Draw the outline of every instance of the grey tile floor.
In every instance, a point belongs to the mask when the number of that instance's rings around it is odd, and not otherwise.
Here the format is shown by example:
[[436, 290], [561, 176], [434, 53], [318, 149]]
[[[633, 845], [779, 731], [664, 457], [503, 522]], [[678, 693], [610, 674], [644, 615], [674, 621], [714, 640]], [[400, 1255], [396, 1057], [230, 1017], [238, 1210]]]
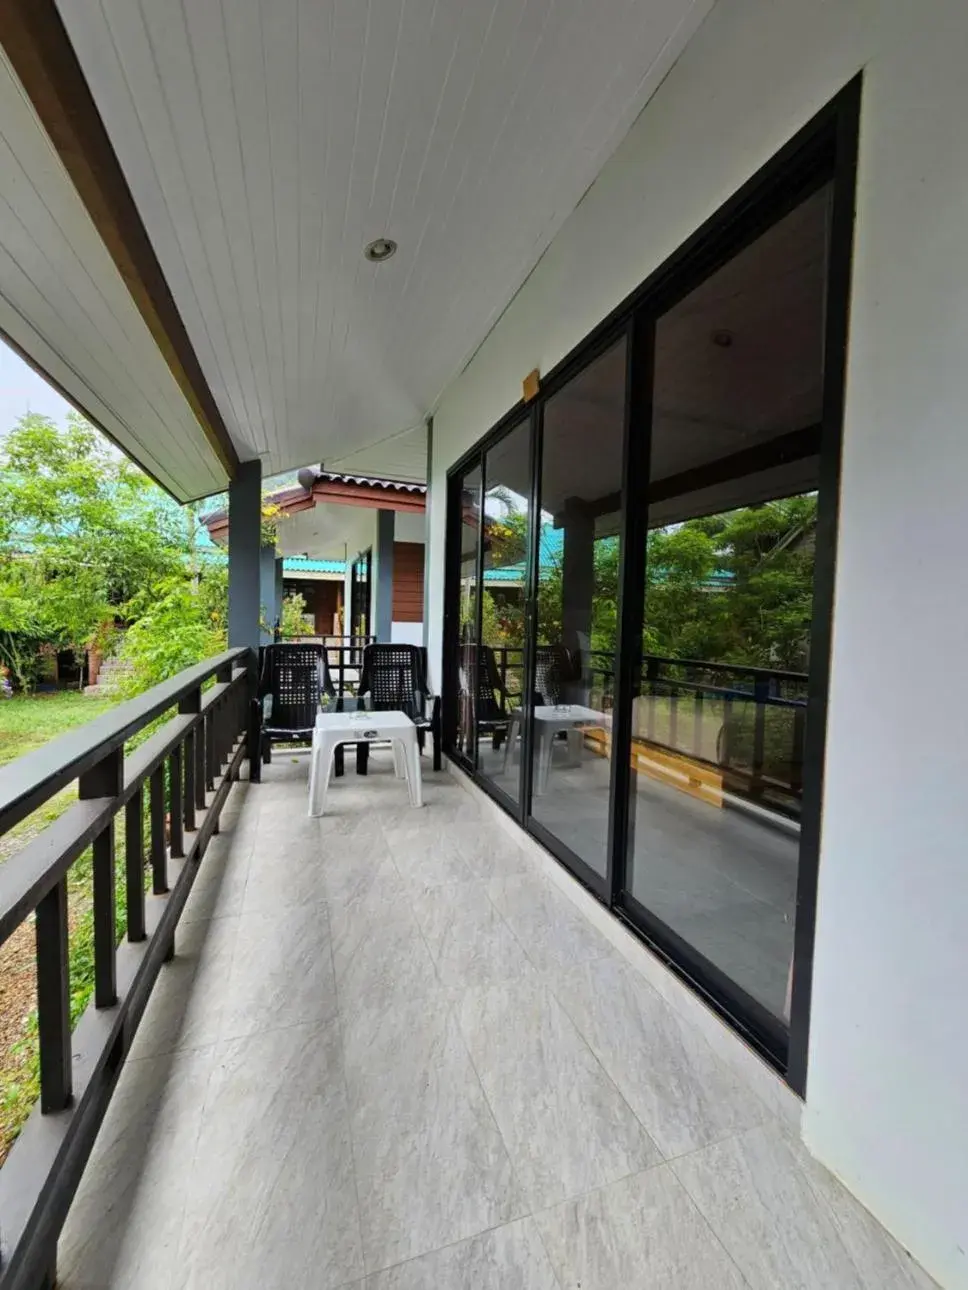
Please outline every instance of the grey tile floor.
[[449, 776], [426, 774], [425, 809], [412, 811], [379, 752], [367, 781], [339, 780], [327, 818], [306, 818], [307, 760], [277, 758], [261, 786], [238, 785], [200, 871], [171, 964], [164, 967], [61, 1239], [61, 1290], [339, 1290], [726, 1290], [800, 1287], [836, 1290], [924, 1290], [933, 1283], [818, 1164], [705, 1040], [601, 934], [500, 825]]
[[[636, 898], [774, 1014], [783, 1015], [793, 945], [799, 838], [735, 810], [718, 809], [640, 774], [636, 778], [633, 850], [629, 886]], [[601, 875], [606, 873], [609, 806], [609, 762], [586, 751], [579, 766], [568, 766], [565, 745], [556, 746], [547, 792], [533, 800], [535, 818]], [[516, 795], [518, 763], [492, 750], [488, 741], [482, 741], [479, 752], [481, 769], [498, 786]]]

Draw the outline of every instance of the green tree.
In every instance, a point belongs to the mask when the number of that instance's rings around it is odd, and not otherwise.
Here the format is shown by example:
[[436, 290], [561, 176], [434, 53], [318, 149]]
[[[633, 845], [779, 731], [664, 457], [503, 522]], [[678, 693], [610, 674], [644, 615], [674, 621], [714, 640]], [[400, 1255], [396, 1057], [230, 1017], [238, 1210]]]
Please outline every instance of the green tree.
[[[651, 530], [647, 540], [644, 652], [663, 656], [799, 670], [806, 670], [813, 587], [813, 538], [816, 515], [816, 496], [808, 493]], [[609, 652], [617, 647], [619, 540], [613, 536], [595, 540], [591, 649]], [[537, 609], [541, 641], [561, 640], [563, 588], [561, 544], [552, 540], [550, 527], [543, 533]], [[519, 549], [515, 530], [525, 524], [524, 516], [508, 515], [500, 523], [512, 532], [501, 539], [510, 550]]]
[[32, 678], [25, 660], [36, 656], [37, 644], [43, 641], [81, 656], [105, 623], [127, 615], [126, 607], [148, 588], [184, 572], [187, 540], [184, 516], [171, 500], [78, 414], [71, 413], [63, 430], [47, 418], [32, 413], [21, 418], [0, 447], [0, 653], [26, 689]]
[[8, 669], [20, 689], [26, 692], [30, 690], [35, 682], [39, 664], [39, 649], [46, 637], [46, 628], [42, 614], [42, 583], [33, 564], [25, 561], [16, 564], [4, 562], [0, 567], [0, 663]]
[[307, 621], [305, 596], [298, 592], [294, 592], [284, 597], [282, 604], [281, 620], [280, 625], [281, 635], [285, 638], [305, 636], [310, 636], [314, 634], [314, 629], [311, 623]]
[[127, 674], [122, 689], [127, 696], [135, 695], [224, 649], [226, 641], [222, 608], [213, 606], [210, 589], [202, 590], [207, 580], [203, 577], [198, 584], [181, 573], [154, 585], [135, 599], [130, 608], [136, 619], [127, 630], [119, 657], [127, 664]]
[[798, 670], [806, 669], [812, 602], [816, 495], [796, 496], [698, 519], [650, 532], [648, 544], [645, 651], [662, 655]]

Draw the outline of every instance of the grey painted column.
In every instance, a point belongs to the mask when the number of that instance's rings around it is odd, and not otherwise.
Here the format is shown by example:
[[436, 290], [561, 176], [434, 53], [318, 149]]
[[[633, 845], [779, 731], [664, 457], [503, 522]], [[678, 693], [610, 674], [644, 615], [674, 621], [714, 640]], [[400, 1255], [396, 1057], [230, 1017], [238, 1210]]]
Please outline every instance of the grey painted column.
[[276, 557], [275, 562], [275, 611], [274, 618], [281, 619], [284, 596], [284, 580], [283, 557]]
[[377, 533], [373, 551], [371, 598], [371, 632], [379, 643], [390, 643], [392, 630], [393, 557], [395, 518], [395, 511], [382, 509], [377, 512]]
[[[562, 637], [564, 646], [572, 652], [587, 647], [591, 633], [594, 590], [594, 518], [580, 499], [570, 498], [565, 501], [563, 513], [562, 610]], [[582, 658], [582, 664], [587, 667], [588, 658]]]
[[259, 611], [260, 603], [261, 460], [241, 463], [236, 476], [229, 485], [229, 646], [257, 648], [260, 643]]
[[274, 544], [260, 547], [260, 600], [261, 644], [272, 643], [276, 614], [276, 558]]

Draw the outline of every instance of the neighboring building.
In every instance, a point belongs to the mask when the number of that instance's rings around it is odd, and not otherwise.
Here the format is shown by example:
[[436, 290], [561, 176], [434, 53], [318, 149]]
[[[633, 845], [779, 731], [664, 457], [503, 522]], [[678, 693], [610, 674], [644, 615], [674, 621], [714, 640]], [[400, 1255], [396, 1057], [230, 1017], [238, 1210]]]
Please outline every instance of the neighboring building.
[[[366, 635], [392, 641], [422, 643], [424, 631], [424, 586], [426, 486], [419, 484], [337, 473], [309, 468], [299, 471], [299, 483], [267, 493], [265, 500], [281, 512], [276, 521], [276, 580], [271, 617], [272, 622], [280, 616], [279, 587], [283, 596], [297, 591], [305, 600], [307, 622], [318, 636]], [[229, 541], [228, 511], [219, 510], [202, 517], [206, 531], [212, 542], [225, 547]], [[371, 576], [375, 565], [380, 575]]]

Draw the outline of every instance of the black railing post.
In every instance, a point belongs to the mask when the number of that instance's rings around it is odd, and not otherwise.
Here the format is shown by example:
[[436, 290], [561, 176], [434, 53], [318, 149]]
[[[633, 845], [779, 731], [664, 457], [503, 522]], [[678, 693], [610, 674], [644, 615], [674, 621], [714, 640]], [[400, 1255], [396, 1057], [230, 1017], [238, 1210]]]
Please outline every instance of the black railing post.
[[733, 733], [733, 699], [731, 694], [727, 693], [723, 701], [723, 721], [719, 739], [717, 745], [717, 759], [722, 766], [728, 768], [731, 763], [734, 740]]
[[[246, 691], [244, 685], [236, 684], [234, 692], [233, 747], [237, 740], [246, 738]], [[239, 771], [237, 767], [234, 778], [239, 779]]]
[[64, 876], [38, 904], [36, 914], [37, 989], [41, 1112], [45, 1114], [62, 1110], [72, 1101], [72, 1063], [71, 1042], [67, 880]]
[[222, 723], [222, 719], [224, 700], [221, 696], [211, 704], [209, 720], [211, 728], [211, 755], [208, 760], [209, 791], [214, 790], [215, 783], [220, 776], [222, 762], [224, 761], [222, 742], [224, 735]]
[[261, 782], [262, 707], [258, 697], [258, 656], [253, 650], [250, 654], [248, 668], [247, 701], [248, 705], [247, 736], [247, 750], [249, 765], [249, 781], [255, 783]]
[[195, 731], [190, 730], [185, 737], [184, 746], [184, 780], [183, 809], [184, 829], [189, 832], [194, 832], [196, 827], [195, 804]]
[[[184, 826], [187, 831], [194, 832], [196, 825], [197, 790], [196, 785], [197, 759], [196, 746], [200, 741], [197, 723], [188, 731], [184, 743], [185, 754], [184, 777]], [[178, 714], [194, 716], [201, 712], [201, 687], [192, 690], [182, 698], [178, 706]]]
[[203, 717], [204, 729], [205, 763], [206, 770], [204, 780], [207, 792], [214, 792], [216, 771], [215, 709], [217, 704], [213, 703]]
[[[117, 1001], [116, 962], [116, 907], [114, 819], [94, 839], [92, 849], [94, 956], [95, 960], [95, 1006], [101, 1008], [113, 1006]], [[123, 748], [115, 748], [79, 778], [78, 793], [80, 799], [117, 798], [123, 789]]]
[[761, 796], [763, 792], [763, 772], [765, 756], [765, 728], [766, 706], [770, 696], [770, 681], [768, 677], [756, 676], [754, 680], [753, 694], [754, 702], [754, 722], [752, 768], [750, 791], [752, 796]]
[[647, 737], [651, 743], [655, 738], [655, 712], [659, 671], [659, 659], [650, 656], [647, 660], [646, 667], [646, 692], [649, 697], [647, 716]]
[[145, 910], [144, 869], [143, 789], [140, 785], [125, 806], [125, 858], [126, 880], [127, 937], [130, 942], [144, 941], [146, 934]]
[[168, 762], [170, 855], [174, 858], [182, 858], [184, 854], [184, 836], [183, 817], [184, 807], [182, 761], [182, 745], [178, 744], [172, 751]]
[[[221, 724], [223, 702], [220, 697], [211, 706], [208, 718], [208, 724], [210, 733], [209, 742], [210, 751], [207, 758], [208, 784], [209, 791], [214, 791], [218, 780], [221, 776], [222, 755], [221, 748], [221, 741], [222, 737]], [[213, 830], [213, 834], [219, 834], [219, 818], [216, 814]]]
[[206, 728], [204, 715], [195, 725], [195, 739], [194, 743], [195, 761], [194, 785], [195, 789], [195, 806], [197, 811], [204, 811], [206, 807]]
[[700, 682], [694, 692], [693, 754], [698, 759], [702, 759], [703, 743], [703, 713], [704, 693]]
[[152, 870], [152, 889], [154, 894], [165, 894], [168, 890], [167, 857], [165, 831], [165, 812], [164, 771], [163, 766], [158, 766], [151, 774], [149, 780], [150, 854]]

